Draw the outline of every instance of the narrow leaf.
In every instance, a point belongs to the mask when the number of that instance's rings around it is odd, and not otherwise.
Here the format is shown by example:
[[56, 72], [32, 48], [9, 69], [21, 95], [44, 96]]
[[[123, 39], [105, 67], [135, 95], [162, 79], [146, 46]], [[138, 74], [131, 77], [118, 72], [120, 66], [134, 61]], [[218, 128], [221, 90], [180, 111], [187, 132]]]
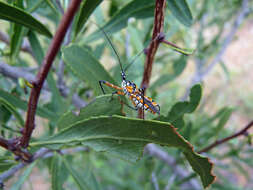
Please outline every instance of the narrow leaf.
[[73, 178], [79, 189], [82, 190], [89, 189], [87, 183], [86, 183], [84, 178], [82, 178], [82, 177], [77, 171], [73, 169], [70, 163], [65, 159], [63, 159], [63, 162], [65, 166], [69, 172], [70, 174]]
[[7, 170], [13, 166], [17, 164], [18, 163], [14, 161], [14, 160], [7, 156], [2, 156], [1, 154], [0, 159], [0, 173], [1, 173]]
[[95, 90], [96, 94], [101, 94], [101, 90], [99, 84], [99, 80], [105, 80], [114, 84], [116, 84], [114, 80], [113, 79], [99, 62], [92, 54], [89, 50], [80, 46], [76, 45], [73, 44], [63, 49], [63, 58], [65, 62], [71, 69], [79, 78], [87, 83]]
[[186, 1], [187, 0], [167, 0], [167, 5], [169, 9], [175, 17], [177, 19], [183, 24], [188, 27], [192, 25], [193, 21], [192, 15], [188, 5]]
[[40, 22], [32, 16], [21, 9], [16, 7], [14, 7], [1, 1], [0, 2], [0, 19], [2, 19], [17, 23], [18, 24], [22, 25], [32, 30], [34, 30], [50, 38], [52, 37], [52, 35], [46, 26], [45, 26]]
[[52, 190], [59, 190], [63, 189], [63, 184], [65, 181], [67, 176], [67, 172], [63, 162], [62, 156], [61, 156], [57, 153], [56, 152], [52, 160], [52, 162], [50, 167], [51, 177], [52, 175], [51, 180]]
[[46, 146], [53, 149], [58, 149], [64, 146], [71, 146], [86, 145], [98, 151], [106, 151], [121, 157], [126, 160], [135, 161], [141, 157], [144, 146], [149, 143], [155, 143], [163, 146], [174, 147], [181, 149], [185, 153], [186, 157], [193, 168], [200, 176], [204, 187], [208, 186], [215, 178], [212, 173], [213, 164], [206, 158], [194, 152], [192, 145], [181, 136], [172, 125], [166, 122], [128, 118], [114, 115], [115, 116], [106, 116], [94, 117], [77, 122], [61, 131], [57, 134], [42, 141], [32, 143], [31, 146]]
[[[18, 97], [1, 89], [0, 90], [0, 97], [2, 98], [11, 104], [16, 106], [16, 107], [26, 111], [27, 109], [27, 102], [22, 100]], [[51, 120], [55, 120], [57, 116], [56, 114], [47, 109], [40, 107], [38, 107], [37, 110], [38, 115], [42, 117], [47, 118]]]
[[[26, 31], [21, 25], [13, 23], [15, 24], [12, 25], [14, 25], [10, 42], [10, 53], [11, 61], [13, 62], [16, 58], [18, 54], [23, 41], [23, 38]], [[14, 4], [17, 7], [23, 10], [23, 1], [18, 0], [20, 1], [15, 1]]]
[[[133, 0], [127, 4], [121, 9], [102, 27], [106, 33], [112, 34], [126, 27], [127, 25], [128, 19], [132, 17], [138, 19], [142, 19], [152, 17], [154, 14], [155, 5], [154, 0]], [[85, 39], [86, 42], [90, 42], [103, 36], [103, 33], [99, 30], [98, 30], [92, 34]]]
[[11, 113], [12, 113], [19, 123], [21, 128], [22, 127], [24, 126], [24, 121], [22, 117], [18, 112], [15, 107], [4, 99], [2, 98], [0, 98], [0, 104], [1, 104]]
[[80, 32], [87, 20], [90, 16], [92, 13], [96, 8], [102, 1], [103, 0], [87, 0], [83, 2], [80, 9], [80, 13], [75, 30], [75, 36]]
[[222, 130], [229, 119], [231, 115], [234, 110], [233, 108], [226, 108], [222, 114], [221, 113], [219, 121], [218, 123], [214, 130], [214, 134], [216, 137], [217, 139], [218, 137], [218, 136], [221, 131]]
[[40, 65], [42, 62], [44, 57], [44, 53], [41, 45], [40, 44], [40, 43], [36, 35], [33, 31], [29, 31], [28, 35], [28, 39], [34, 54], [35, 58], [36, 59], [38, 64]]
[[33, 168], [36, 164], [38, 162], [33, 162], [32, 164], [25, 169], [24, 173], [20, 176], [18, 180], [10, 189], [11, 190], [17, 190], [21, 189], [22, 186], [27, 179], [31, 173]]

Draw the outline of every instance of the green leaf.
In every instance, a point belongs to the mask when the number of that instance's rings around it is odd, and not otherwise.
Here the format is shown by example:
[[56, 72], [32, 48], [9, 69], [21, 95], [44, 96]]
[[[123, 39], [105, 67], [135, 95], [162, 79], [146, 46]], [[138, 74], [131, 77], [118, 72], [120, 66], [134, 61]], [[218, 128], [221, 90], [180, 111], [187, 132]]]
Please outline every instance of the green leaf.
[[18, 163], [14, 161], [14, 160], [7, 156], [0, 156], [0, 173], [1, 173], [9, 169], [13, 166], [17, 164]]
[[18, 112], [14, 106], [4, 99], [2, 98], [0, 98], [0, 104], [2, 104], [9, 112], [13, 114], [19, 123], [20, 125], [20, 127], [24, 127], [24, 121], [22, 117]]
[[183, 24], [188, 27], [190, 27], [192, 25], [193, 21], [192, 15], [188, 5], [186, 1], [187, 0], [167, 0], [167, 5], [169, 9], [175, 17], [177, 19]]
[[7, 111], [9, 110], [4, 107], [4, 106], [0, 106], [0, 121], [2, 125], [2, 126], [8, 122], [11, 117], [12, 113], [11, 115], [11, 112]]
[[52, 190], [59, 190], [63, 189], [63, 184], [66, 180], [67, 174], [66, 168], [64, 167], [63, 160], [62, 156], [61, 156], [57, 153], [56, 152], [52, 160], [50, 168], [51, 176], [52, 176], [51, 179]]
[[93, 116], [97, 116], [104, 115], [110, 116], [115, 114], [120, 115], [121, 113], [121, 105], [119, 102], [118, 98], [113, 98], [111, 101], [112, 96], [110, 95], [105, 95], [97, 97], [96, 97], [92, 102], [80, 110], [80, 114], [76, 115], [71, 111], [68, 112], [62, 115], [57, 124], [57, 126], [61, 129], [65, 128], [71, 125], [72, 124], [82, 120], [85, 118], [89, 118]]
[[23, 27], [17, 24], [14, 25], [13, 34], [11, 38], [10, 45], [10, 53], [11, 61], [15, 61], [16, 60], [20, 49], [23, 41], [24, 36], [27, 31], [28, 30]]
[[190, 155], [189, 152], [184, 152], [184, 154], [195, 172], [200, 176], [202, 183], [204, 187], [205, 188], [206, 188], [211, 185], [214, 181], [216, 177], [212, 172], [213, 166], [213, 165], [210, 160], [206, 157], [202, 156], [197, 157], [193, 157], [191, 153]]
[[69, 173], [73, 178], [79, 189], [82, 190], [89, 189], [87, 184], [85, 180], [77, 171], [73, 169], [71, 165], [68, 161], [69, 160], [67, 160], [63, 158], [63, 162], [65, 166], [69, 172]]
[[22, 186], [27, 179], [31, 173], [34, 166], [35, 166], [37, 162], [36, 161], [34, 162], [25, 169], [24, 173], [20, 176], [18, 180], [10, 189], [11, 190], [17, 190], [21, 189]]
[[201, 85], [200, 84], [196, 84], [191, 88], [190, 95], [190, 99], [189, 101], [179, 102], [174, 105], [168, 114], [167, 118], [170, 123], [177, 128], [182, 128], [184, 125], [184, 119], [183, 121], [184, 114], [188, 113], [192, 113], [197, 107], [200, 101], [202, 93]]
[[40, 22], [32, 16], [21, 9], [16, 7], [14, 7], [5, 3], [0, 1], [0, 19], [2, 19], [17, 23], [18, 24], [22, 25], [32, 30], [34, 30], [50, 38], [52, 37], [52, 35], [48, 29]]
[[71, 126], [62, 130], [57, 134], [42, 141], [35, 142], [30, 144], [32, 146], [45, 146], [54, 149], [58, 149], [62, 147], [83, 145], [88, 146], [98, 151], [106, 151], [121, 157], [126, 160], [135, 161], [142, 155], [144, 146], [149, 143], [154, 143], [170, 147], [176, 147], [182, 150], [186, 156], [194, 170], [200, 175], [204, 187], [208, 186], [215, 178], [212, 173], [212, 163], [206, 158], [194, 152], [192, 145], [181, 136], [171, 124], [164, 122], [149, 120], [136, 119], [119, 116], [113, 115], [115, 116], [106, 116], [94, 117], [73, 123]]
[[113, 79], [99, 62], [92, 54], [88, 49], [73, 44], [63, 49], [63, 58], [65, 62], [77, 76], [80, 79], [84, 81], [90, 85], [94, 90], [96, 94], [101, 94], [101, 90], [99, 84], [99, 80], [105, 80], [114, 84], [116, 84], [114, 80]]
[[[0, 97], [2, 98], [11, 104], [16, 106], [16, 107], [26, 111], [27, 109], [27, 102], [22, 100], [18, 97], [1, 89], [0, 90]], [[37, 114], [42, 117], [47, 118], [51, 120], [55, 120], [57, 116], [56, 114], [47, 109], [40, 107], [38, 107], [37, 110]]]
[[[20, 25], [18, 24], [14, 24], [14, 25], [10, 42], [10, 55], [12, 63], [16, 59], [22, 44], [24, 35], [25, 34], [27, 30]], [[21, 9], [23, 9], [23, 1], [19, 1], [21, 0], [13, 2], [15, 3], [13, 4]]]
[[56, 6], [52, 1], [53, 0], [46, 0], [46, 2], [53, 12], [59, 15], [60, 16], [61, 15], [60, 11], [57, 11], [57, 7]]
[[83, 2], [80, 9], [80, 13], [75, 30], [75, 36], [78, 35], [78, 34], [81, 30], [92, 13], [96, 8], [102, 1], [103, 0], [87, 0]]
[[214, 134], [216, 137], [217, 139], [218, 137], [218, 135], [224, 127], [227, 122], [229, 119], [231, 115], [234, 110], [233, 108], [225, 108], [225, 111], [224, 109], [222, 113], [221, 113], [219, 121], [217, 125], [214, 130]]
[[[121, 9], [102, 27], [106, 33], [110, 34], [110, 35], [126, 27], [127, 25], [128, 19], [132, 17], [138, 19], [142, 19], [152, 17], [154, 14], [155, 5], [154, 0], [133, 0], [127, 4]], [[98, 30], [92, 34], [85, 39], [86, 42], [90, 42], [103, 36], [102, 30]]]
[[39, 65], [42, 64], [43, 59], [44, 57], [44, 53], [41, 45], [40, 44], [40, 43], [36, 35], [33, 31], [29, 31], [28, 35], [28, 39], [34, 54], [36, 60]]

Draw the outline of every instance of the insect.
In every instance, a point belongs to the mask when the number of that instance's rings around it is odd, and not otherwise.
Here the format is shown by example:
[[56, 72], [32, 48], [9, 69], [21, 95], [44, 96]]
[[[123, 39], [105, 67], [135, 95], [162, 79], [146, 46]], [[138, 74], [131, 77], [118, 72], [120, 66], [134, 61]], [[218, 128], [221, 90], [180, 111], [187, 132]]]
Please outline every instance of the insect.
[[160, 107], [156, 102], [152, 100], [152, 98], [145, 96], [144, 93], [143, 89], [139, 89], [136, 85], [136, 84], [126, 79], [126, 75], [125, 72], [128, 66], [129, 67], [133, 62], [133, 61], [126, 67], [124, 72], [121, 60], [120, 60], [119, 56], [110, 39], [103, 29], [98, 26], [100, 29], [104, 34], [106, 38], [113, 50], [118, 60], [121, 70], [121, 76], [122, 80], [121, 87], [117, 86], [106, 81], [102, 80], [99, 81], [99, 84], [103, 93], [105, 94], [104, 90], [103, 85], [105, 85], [114, 89], [116, 89], [116, 91], [112, 93], [112, 97], [114, 94], [123, 95], [127, 95], [131, 101], [134, 106], [135, 107], [132, 107], [126, 104], [129, 107], [135, 110], [141, 109], [146, 110], [154, 114], [160, 114]]

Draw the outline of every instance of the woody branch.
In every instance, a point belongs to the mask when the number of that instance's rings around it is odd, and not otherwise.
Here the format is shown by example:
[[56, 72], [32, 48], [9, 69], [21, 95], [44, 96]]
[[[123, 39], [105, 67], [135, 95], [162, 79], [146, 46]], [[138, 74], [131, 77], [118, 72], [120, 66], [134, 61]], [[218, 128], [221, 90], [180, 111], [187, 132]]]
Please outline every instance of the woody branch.
[[[154, 59], [156, 52], [161, 41], [159, 39], [159, 35], [162, 34], [163, 34], [164, 19], [165, 11], [166, 0], [156, 0], [155, 7], [155, 12], [153, 28], [152, 39], [150, 45], [147, 50], [147, 54], [144, 67], [143, 79], [142, 80], [141, 87], [144, 91], [144, 94], [147, 87], [148, 88], [151, 76]], [[142, 118], [142, 111], [144, 110], [139, 109], [139, 113], [137, 117]]]
[[28, 107], [26, 121], [25, 126], [21, 140], [21, 146], [25, 148], [29, 145], [29, 141], [33, 131], [35, 127], [35, 118], [36, 110], [41, 90], [44, 82], [52, 65], [55, 58], [57, 54], [64, 39], [64, 37], [73, 19], [75, 13], [76, 13], [81, 2], [81, 0], [72, 0], [69, 7], [64, 15], [56, 32], [50, 46], [44, 59], [41, 67], [38, 73], [34, 82], [33, 83], [34, 87], [31, 92], [28, 104]]

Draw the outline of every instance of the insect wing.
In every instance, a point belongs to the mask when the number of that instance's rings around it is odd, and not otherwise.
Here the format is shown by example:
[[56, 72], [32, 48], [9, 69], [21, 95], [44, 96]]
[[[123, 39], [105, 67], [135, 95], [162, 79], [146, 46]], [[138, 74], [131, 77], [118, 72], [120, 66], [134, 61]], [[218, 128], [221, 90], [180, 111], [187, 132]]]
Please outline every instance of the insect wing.
[[[148, 98], [144, 96], [144, 106], [146, 103], [149, 107], [149, 109], [156, 113], [160, 114], [160, 110], [157, 108], [160, 107], [154, 102], [153, 102], [151, 98], [149, 100]], [[153, 104], [155, 103], [155, 105]]]

